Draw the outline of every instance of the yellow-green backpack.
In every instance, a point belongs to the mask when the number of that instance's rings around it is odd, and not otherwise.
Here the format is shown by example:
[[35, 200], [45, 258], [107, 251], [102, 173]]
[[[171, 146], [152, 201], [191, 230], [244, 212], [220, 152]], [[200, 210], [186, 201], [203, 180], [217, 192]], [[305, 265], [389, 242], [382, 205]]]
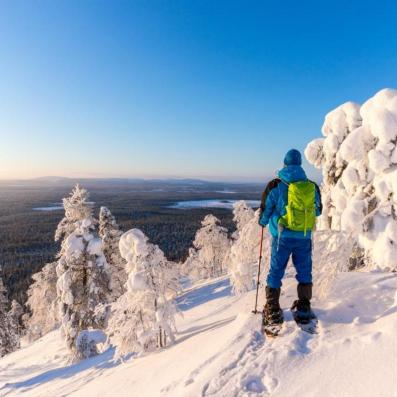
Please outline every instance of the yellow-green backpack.
[[286, 214], [279, 219], [279, 223], [289, 229], [295, 231], [303, 231], [306, 236], [306, 233], [314, 228], [316, 218], [315, 195], [316, 188], [314, 183], [309, 181], [299, 181], [288, 184], [288, 201], [286, 207]]

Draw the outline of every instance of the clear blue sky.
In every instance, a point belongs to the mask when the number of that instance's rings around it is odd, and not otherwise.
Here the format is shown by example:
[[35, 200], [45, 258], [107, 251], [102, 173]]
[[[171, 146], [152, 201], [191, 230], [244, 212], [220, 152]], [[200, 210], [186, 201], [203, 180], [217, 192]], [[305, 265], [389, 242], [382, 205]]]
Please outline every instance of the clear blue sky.
[[362, 102], [381, 88], [397, 86], [397, 4], [392, 1], [189, 1], [133, 1], [55, 1], [1, 0], [0, 6], [0, 178], [28, 177], [46, 175], [83, 176], [167, 176], [257, 180], [272, 174], [281, 164], [284, 152], [292, 146], [302, 150], [308, 141], [319, 136], [325, 113], [347, 100]]

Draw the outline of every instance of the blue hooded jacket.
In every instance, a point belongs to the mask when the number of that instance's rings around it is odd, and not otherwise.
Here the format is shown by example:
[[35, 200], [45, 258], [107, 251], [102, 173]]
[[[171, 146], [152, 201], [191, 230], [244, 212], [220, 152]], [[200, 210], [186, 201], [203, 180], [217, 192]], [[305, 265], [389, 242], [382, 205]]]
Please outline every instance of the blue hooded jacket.
[[[271, 189], [268, 193], [265, 201], [263, 211], [259, 221], [261, 226], [265, 226], [269, 225], [269, 231], [273, 237], [278, 237], [278, 224], [279, 218], [286, 214], [286, 208], [288, 201], [288, 184], [292, 182], [305, 181], [308, 179], [303, 168], [299, 165], [287, 165], [278, 172], [279, 179], [274, 180], [270, 182], [266, 190]], [[280, 237], [295, 238], [311, 238], [311, 231], [306, 232], [306, 236], [303, 231], [295, 231], [283, 227]], [[316, 185], [315, 201], [316, 209], [316, 216], [320, 216], [322, 208], [320, 192], [318, 186]]]

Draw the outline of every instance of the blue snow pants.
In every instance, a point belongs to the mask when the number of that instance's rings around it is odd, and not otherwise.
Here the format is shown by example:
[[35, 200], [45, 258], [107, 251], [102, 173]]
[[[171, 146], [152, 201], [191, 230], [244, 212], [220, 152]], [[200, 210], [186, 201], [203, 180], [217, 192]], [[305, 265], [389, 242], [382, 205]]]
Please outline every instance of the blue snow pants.
[[267, 285], [272, 288], [280, 288], [282, 284], [282, 280], [290, 257], [292, 254], [292, 261], [297, 273], [296, 278], [299, 283], [312, 283], [312, 240], [309, 238], [294, 238], [280, 237], [280, 239], [273, 237], [272, 241], [271, 252], [270, 269], [267, 278]]

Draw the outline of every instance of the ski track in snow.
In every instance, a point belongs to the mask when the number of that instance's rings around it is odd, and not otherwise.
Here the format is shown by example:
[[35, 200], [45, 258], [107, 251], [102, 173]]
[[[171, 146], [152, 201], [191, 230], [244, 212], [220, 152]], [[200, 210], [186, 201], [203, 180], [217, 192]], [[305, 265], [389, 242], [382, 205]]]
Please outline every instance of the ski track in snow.
[[67, 355], [57, 331], [14, 353], [0, 359], [0, 397], [9, 397], [18, 395], [31, 396], [129, 396], [133, 395], [171, 397], [246, 397], [251, 396], [304, 397], [396, 397], [393, 381], [397, 366], [397, 293], [397, 273], [354, 273], [340, 274], [328, 299], [313, 300], [313, 307], [319, 319], [318, 334], [312, 335], [304, 332], [297, 327], [288, 309], [295, 296], [296, 282], [291, 278], [286, 279], [281, 300], [286, 322], [278, 338], [267, 338], [260, 333], [260, 316], [251, 314], [254, 292], [237, 297], [231, 296], [227, 278], [211, 280], [192, 287], [177, 299], [185, 318], [178, 320], [178, 331], [176, 344], [163, 350], [121, 363], [114, 360], [114, 350], [110, 348], [100, 355], [73, 365], [67, 365]]

